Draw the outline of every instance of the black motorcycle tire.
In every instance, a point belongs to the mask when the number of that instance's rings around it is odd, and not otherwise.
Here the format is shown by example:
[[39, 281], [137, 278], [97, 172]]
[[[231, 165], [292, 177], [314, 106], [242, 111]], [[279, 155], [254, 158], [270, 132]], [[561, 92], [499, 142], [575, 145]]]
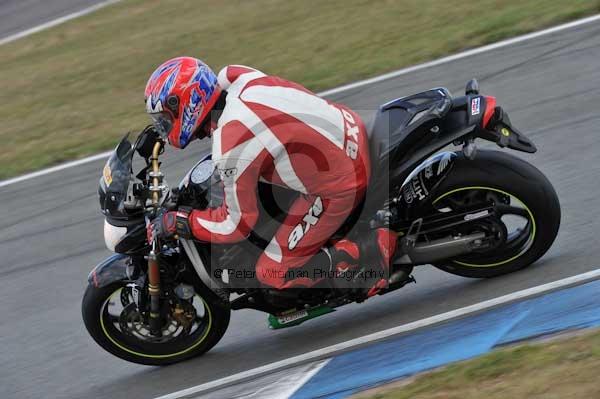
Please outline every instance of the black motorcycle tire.
[[102, 326], [102, 311], [106, 302], [118, 289], [123, 287], [125, 283], [121, 282], [116, 282], [100, 288], [95, 287], [92, 283], [87, 286], [82, 302], [82, 314], [85, 326], [92, 338], [103, 348], [110, 353], [122, 359], [139, 364], [161, 366], [172, 364], [201, 355], [211, 349], [222, 337], [227, 329], [230, 319], [230, 311], [229, 307], [220, 302], [212, 292], [200, 292], [196, 289], [197, 293], [202, 299], [210, 314], [210, 323], [199, 343], [195, 342], [192, 349], [177, 348], [175, 352], [171, 352], [167, 344], [161, 344], [160, 350], [153, 348], [151, 343], [145, 343], [139, 340], [137, 345], [124, 346], [123, 342], [117, 343]]
[[559, 199], [553, 187], [547, 178], [535, 167], [522, 159], [504, 152], [496, 151], [479, 150], [473, 160], [467, 159], [463, 153], [459, 153], [450, 173], [435, 190], [435, 198], [441, 198], [446, 193], [471, 187], [484, 187], [509, 193], [520, 200], [531, 211], [536, 227], [533, 241], [527, 250], [514, 259], [500, 264], [492, 263], [479, 267], [472, 265], [459, 264], [456, 259], [434, 264], [434, 266], [449, 273], [465, 277], [478, 278], [487, 278], [499, 276], [525, 268], [533, 263], [546, 253], [556, 238], [560, 226], [561, 214]]

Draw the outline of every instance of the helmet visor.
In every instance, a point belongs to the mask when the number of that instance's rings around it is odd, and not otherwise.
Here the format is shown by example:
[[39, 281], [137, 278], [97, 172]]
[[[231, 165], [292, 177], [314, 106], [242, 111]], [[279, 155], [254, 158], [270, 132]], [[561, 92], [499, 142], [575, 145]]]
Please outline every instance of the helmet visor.
[[153, 124], [158, 134], [166, 141], [172, 129], [173, 125], [172, 120], [169, 114], [165, 112], [158, 113], [154, 113], [150, 114], [153, 121]]

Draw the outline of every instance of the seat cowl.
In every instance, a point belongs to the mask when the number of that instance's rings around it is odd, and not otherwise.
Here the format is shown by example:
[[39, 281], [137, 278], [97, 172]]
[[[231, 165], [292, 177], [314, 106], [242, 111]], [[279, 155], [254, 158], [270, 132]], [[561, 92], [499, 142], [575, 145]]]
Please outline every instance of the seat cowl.
[[446, 88], [441, 87], [393, 100], [380, 106], [369, 132], [370, 151], [373, 174], [378, 173], [385, 160], [390, 158], [395, 159], [398, 151], [410, 148], [419, 138], [422, 133], [420, 128], [432, 121], [437, 121], [443, 118], [452, 106], [452, 96]]

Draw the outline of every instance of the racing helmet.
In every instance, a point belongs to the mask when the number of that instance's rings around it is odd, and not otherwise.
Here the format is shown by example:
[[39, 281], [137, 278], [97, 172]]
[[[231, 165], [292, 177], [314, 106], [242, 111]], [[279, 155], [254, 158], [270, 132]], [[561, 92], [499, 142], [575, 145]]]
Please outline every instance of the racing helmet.
[[200, 60], [192, 57], [178, 57], [169, 60], [162, 64], [153, 72], [146, 85], [145, 94], [146, 111], [151, 117], [158, 133], [173, 146], [177, 148], [185, 148], [194, 137], [202, 137], [199, 131], [203, 123], [218, 99], [221, 92], [215, 73], [204, 63]]

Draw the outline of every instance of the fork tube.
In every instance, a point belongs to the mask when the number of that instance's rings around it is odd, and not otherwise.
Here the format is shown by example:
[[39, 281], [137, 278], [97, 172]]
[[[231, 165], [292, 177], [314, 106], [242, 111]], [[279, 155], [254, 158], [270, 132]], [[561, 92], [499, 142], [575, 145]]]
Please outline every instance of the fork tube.
[[150, 299], [150, 306], [149, 323], [150, 331], [154, 336], [161, 336], [160, 302], [160, 274], [158, 260], [155, 252], [152, 250], [148, 257], [148, 273], [149, 283], [148, 288]]
[[152, 188], [151, 186], [152, 194], [152, 204], [155, 208], [158, 208], [159, 202], [160, 192], [160, 188], [162, 176], [159, 166], [158, 158], [163, 145], [162, 141], [157, 141], [153, 148], [151, 160], [152, 164], [152, 171], [151, 175], [152, 179]]
[[[160, 295], [161, 291], [160, 280], [160, 273], [158, 259], [156, 252], [156, 240], [154, 240], [153, 247], [148, 257], [148, 280], [149, 284], [148, 288], [150, 299], [150, 310], [149, 325], [151, 334], [157, 336], [161, 336], [161, 332], [160, 303]], [[163, 144], [159, 140], [154, 146], [151, 159], [152, 163], [152, 175], [151, 173], [153, 187], [152, 196], [152, 204], [157, 211], [159, 204], [160, 187], [162, 175], [159, 168], [158, 158]]]

